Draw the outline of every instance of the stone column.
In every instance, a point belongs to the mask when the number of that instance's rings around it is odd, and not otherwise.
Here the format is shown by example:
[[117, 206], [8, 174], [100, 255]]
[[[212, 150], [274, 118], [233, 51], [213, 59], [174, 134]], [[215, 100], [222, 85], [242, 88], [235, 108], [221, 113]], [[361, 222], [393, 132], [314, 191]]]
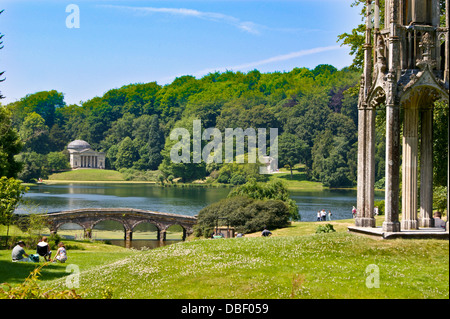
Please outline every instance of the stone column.
[[125, 230], [125, 247], [127, 248], [131, 248], [132, 246], [132, 232], [131, 230], [127, 230], [126, 232]]
[[375, 172], [375, 109], [372, 107], [364, 107], [359, 110], [359, 133], [358, 166], [358, 214], [355, 222], [355, 226], [360, 227], [376, 227], [376, 222], [373, 214], [374, 208], [374, 194]]
[[433, 208], [433, 130], [432, 128], [433, 124], [433, 111], [431, 107], [422, 111], [422, 121], [421, 144], [421, 164], [420, 175], [421, 179], [420, 184], [420, 212], [419, 227], [434, 227]]
[[357, 215], [355, 221], [355, 225], [358, 226], [356, 222], [358, 219], [362, 218], [365, 205], [366, 197], [366, 191], [365, 193], [366, 185], [365, 179], [366, 155], [366, 126], [365, 128], [366, 116], [365, 107], [360, 107], [358, 111], [358, 158], [357, 181]]
[[389, 104], [386, 107], [386, 167], [385, 190], [385, 220], [383, 224], [383, 230], [386, 232], [400, 232], [399, 213], [399, 138], [400, 132], [399, 117], [399, 105]]
[[159, 235], [159, 239], [161, 243], [166, 241], [166, 230], [164, 229], [165, 230], [160, 230]]
[[418, 118], [419, 112], [416, 103], [409, 103], [404, 111], [403, 145], [402, 180], [402, 211], [403, 215], [402, 222], [402, 229], [409, 230], [418, 229], [417, 212], [417, 181], [418, 174], [417, 170], [418, 164]]

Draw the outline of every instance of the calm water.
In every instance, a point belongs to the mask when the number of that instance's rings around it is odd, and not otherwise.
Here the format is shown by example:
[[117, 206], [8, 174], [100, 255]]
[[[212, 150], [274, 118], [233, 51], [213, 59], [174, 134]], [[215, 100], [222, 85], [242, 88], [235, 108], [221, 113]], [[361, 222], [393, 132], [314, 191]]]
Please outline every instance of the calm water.
[[[149, 184], [60, 184], [56, 185], [42, 185], [32, 186], [24, 198], [27, 204], [19, 207], [16, 212], [21, 214], [30, 212], [29, 207], [34, 207], [33, 212], [53, 212], [84, 208], [132, 208], [193, 216], [198, 214], [201, 209], [217, 201], [226, 198], [231, 189], [227, 188], [205, 188], [201, 187], [187, 188], [169, 187], [165, 188]], [[325, 190], [323, 191], [293, 191], [291, 196], [297, 203], [303, 221], [315, 221], [318, 210], [324, 209], [332, 212], [332, 220], [352, 218], [352, 206], [356, 206], [356, 190]], [[384, 199], [384, 193], [376, 193], [376, 200]]]

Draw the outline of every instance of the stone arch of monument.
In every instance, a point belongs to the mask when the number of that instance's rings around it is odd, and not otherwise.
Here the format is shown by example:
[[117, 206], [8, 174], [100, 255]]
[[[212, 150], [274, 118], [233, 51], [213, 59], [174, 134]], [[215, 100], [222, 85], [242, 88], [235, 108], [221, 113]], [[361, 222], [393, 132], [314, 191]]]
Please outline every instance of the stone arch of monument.
[[[421, 227], [433, 227], [432, 205], [433, 193], [433, 104], [439, 99], [449, 100], [449, 78], [450, 45], [449, 28], [449, 0], [446, 0], [446, 27], [440, 27], [440, 0], [410, 0], [386, 1], [384, 30], [379, 28], [382, 23], [372, 23], [372, 6], [379, 7], [380, 1], [366, 0], [366, 26], [364, 50], [364, 69], [361, 81], [358, 110], [358, 186], [356, 227], [365, 228], [375, 228], [374, 207], [375, 158], [375, 120], [377, 108], [383, 103], [386, 107], [386, 138], [385, 219], [382, 229], [387, 233], [415, 230]], [[399, 203], [400, 191], [402, 196], [401, 213]], [[402, 222], [398, 219], [402, 212]], [[420, 182], [418, 173], [420, 167]], [[420, 208], [419, 218], [417, 213]]]

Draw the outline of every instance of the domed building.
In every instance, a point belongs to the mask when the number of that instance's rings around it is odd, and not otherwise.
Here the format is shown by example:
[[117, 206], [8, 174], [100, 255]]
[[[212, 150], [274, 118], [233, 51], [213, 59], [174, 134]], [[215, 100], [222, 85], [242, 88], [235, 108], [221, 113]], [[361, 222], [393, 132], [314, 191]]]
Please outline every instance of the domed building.
[[76, 140], [68, 144], [68, 149], [70, 156], [70, 164], [72, 169], [84, 168], [103, 169], [105, 168], [105, 153], [92, 150], [90, 144], [85, 141], [81, 140]]

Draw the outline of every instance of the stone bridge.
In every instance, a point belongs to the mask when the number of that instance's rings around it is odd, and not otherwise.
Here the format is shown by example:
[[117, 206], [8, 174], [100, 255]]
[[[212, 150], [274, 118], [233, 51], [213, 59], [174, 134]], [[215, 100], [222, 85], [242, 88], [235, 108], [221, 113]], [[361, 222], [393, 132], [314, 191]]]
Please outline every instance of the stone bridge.
[[197, 222], [197, 218], [192, 216], [181, 215], [148, 211], [136, 209], [120, 208], [99, 208], [91, 209], [81, 209], [51, 213], [47, 213], [50, 231], [55, 234], [61, 226], [68, 223], [72, 223], [80, 225], [84, 230], [85, 238], [91, 238], [92, 234], [92, 230], [99, 222], [107, 220], [117, 221], [124, 226], [124, 236], [127, 246], [131, 245], [133, 229], [141, 223], [149, 223], [156, 226], [159, 240], [166, 241], [166, 232], [169, 227], [177, 224], [183, 228], [183, 241], [189, 235], [193, 233], [193, 227]]

